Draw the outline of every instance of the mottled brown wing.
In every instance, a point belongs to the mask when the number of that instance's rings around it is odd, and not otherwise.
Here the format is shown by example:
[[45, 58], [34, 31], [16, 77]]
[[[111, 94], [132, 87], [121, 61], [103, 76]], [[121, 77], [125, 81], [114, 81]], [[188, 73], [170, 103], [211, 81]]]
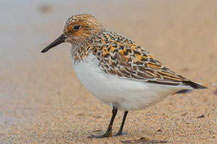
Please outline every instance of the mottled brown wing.
[[110, 74], [117, 75], [121, 77], [125, 77], [131, 79], [146, 81], [151, 82], [164, 84], [171, 85], [177, 85], [181, 83], [182, 81], [186, 81], [188, 80], [183, 77], [179, 75], [178, 75], [164, 66], [150, 54], [147, 50], [128, 39], [115, 33], [109, 32], [107, 31], [102, 34], [98, 39], [97, 37], [97, 44], [94, 49], [94, 53], [98, 58], [100, 62], [101, 67], [103, 68], [105, 72]]

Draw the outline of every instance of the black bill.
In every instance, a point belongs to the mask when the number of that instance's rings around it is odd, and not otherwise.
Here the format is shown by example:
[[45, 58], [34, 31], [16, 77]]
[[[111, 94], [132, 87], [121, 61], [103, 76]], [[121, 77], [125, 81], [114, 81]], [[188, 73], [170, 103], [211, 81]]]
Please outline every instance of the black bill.
[[58, 38], [45, 48], [40, 52], [44, 53], [48, 51], [48, 50], [64, 42], [65, 42], [65, 38], [66, 38], [63, 33], [62, 35], [58, 37]]

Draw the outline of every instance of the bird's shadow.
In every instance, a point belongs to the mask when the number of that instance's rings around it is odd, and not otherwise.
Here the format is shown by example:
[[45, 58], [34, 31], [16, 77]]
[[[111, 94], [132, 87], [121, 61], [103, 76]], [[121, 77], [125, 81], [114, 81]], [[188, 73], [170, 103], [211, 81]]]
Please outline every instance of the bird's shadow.
[[142, 138], [136, 140], [132, 140], [120, 141], [124, 144], [163, 144], [168, 143], [168, 141], [162, 140], [151, 140], [144, 137], [140, 137]]

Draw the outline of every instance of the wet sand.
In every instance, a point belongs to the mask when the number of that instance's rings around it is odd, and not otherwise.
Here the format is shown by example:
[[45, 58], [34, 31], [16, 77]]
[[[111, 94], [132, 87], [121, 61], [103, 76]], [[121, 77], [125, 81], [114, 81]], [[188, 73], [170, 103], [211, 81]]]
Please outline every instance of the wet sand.
[[[217, 29], [217, 2], [212, 0], [191, 0], [175, 1], [167, 0], [154, 2], [150, 0], [142, 1], [136, 0], [132, 2], [121, 1], [119, 2], [94, 1], [87, 6], [85, 1], [80, 1], [47, 3], [42, 1], [36, 2], [24, 2], [20, 4], [15, 3], [16, 7], [19, 11], [14, 10], [6, 15], [8, 22], [5, 19], [1, 20], [0, 28], [1, 32], [0, 37], [1, 46], [0, 57], [0, 143], [4, 144], [13, 143], [82, 143], [146, 143], [172, 143], [177, 144], [200, 143], [213, 144], [217, 143]], [[176, 72], [194, 81], [202, 83], [209, 88], [206, 90], [195, 91], [191, 93], [170, 96], [161, 102], [144, 110], [129, 112], [124, 130], [128, 133], [124, 136], [101, 139], [88, 139], [87, 137], [94, 133], [105, 131], [111, 116], [111, 107], [105, 105], [90, 94], [79, 82], [72, 68], [70, 53], [70, 44], [64, 44], [52, 50], [45, 54], [41, 54], [40, 50], [61, 34], [64, 23], [67, 17], [81, 12], [87, 12], [92, 13], [100, 19], [102, 23], [111, 29], [129, 37], [149, 50], [163, 63]], [[123, 112], [120, 111], [114, 124], [114, 132], [118, 131], [121, 121]], [[7, 7], [13, 6], [3, 1], [0, 6], [1, 11], [8, 12]]]

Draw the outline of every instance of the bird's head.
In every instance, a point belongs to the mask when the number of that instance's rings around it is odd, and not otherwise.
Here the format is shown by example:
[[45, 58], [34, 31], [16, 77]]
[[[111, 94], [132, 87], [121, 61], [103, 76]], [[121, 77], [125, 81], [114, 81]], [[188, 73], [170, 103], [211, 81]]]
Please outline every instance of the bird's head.
[[53, 42], [41, 51], [43, 53], [47, 52], [50, 49], [62, 43], [67, 42], [71, 43], [73, 45], [79, 44], [84, 42], [90, 39], [101, 31], [102, 27], [101, 25], [95, 17], [89, 14], [78, 14], [80, 15], [75, 15], [69, 18], [66, 23], [63, 32], [63, 34], [61, 35]]

